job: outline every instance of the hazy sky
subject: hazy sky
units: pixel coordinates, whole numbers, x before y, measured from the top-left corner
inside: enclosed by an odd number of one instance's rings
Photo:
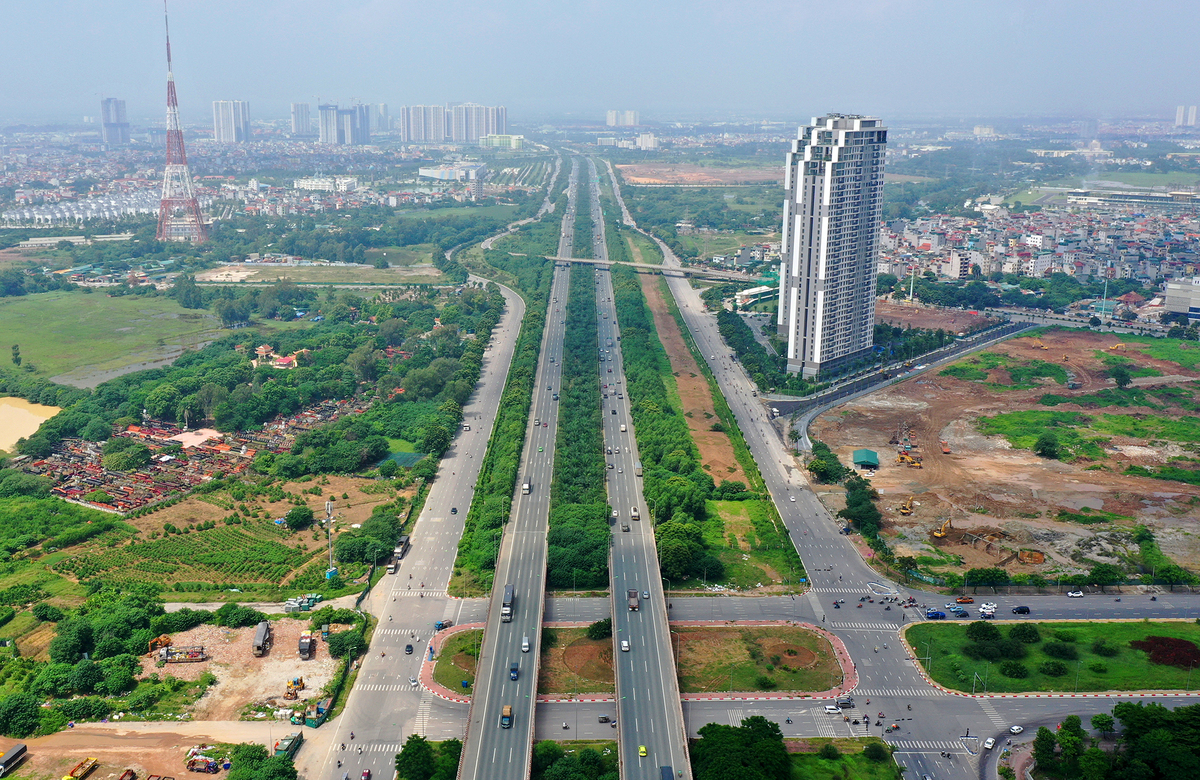
[[[646,119],[737,114],[793,120],[832,110],[898,117],[1036,114],[1112,116],[1148,113],[1172,120],[1176,103],[1200,103],[1199,3],[1194,0],[822,0],[320,0],[172,0],[171,17],[176,79],[184,122],[210,119],[212,99],[249,99],[253,118],[283,118],[292,101],[385,102],[391,105],[464,101],[508,105],[510,121],[566,112],[602,119],[605,108],[638,108]],[[0,123],[62,121],[98,114],[101,97],[124,97],[132,121],[163,115],[165,67],[161,2],[153,0],[0,0],[5,36],[0,73]]]

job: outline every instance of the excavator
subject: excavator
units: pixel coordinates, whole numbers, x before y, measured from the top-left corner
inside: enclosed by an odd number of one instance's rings
[[[907,516],[912,514],[914,510],[914,496],[909,496],[906,501],[899,506],[898,511],[903,515]]]
[[[1124,351],[1126,348],[1126,343],[1117,343],[1107,348],[1110,350],[1115,350],[1119,349]]]
[[[163,634],[150,640],[148,644],[148,652],[152,653],[160,649],[170,647],[172,643],[172,637],[168,634]]]
[[[1033,339],[1032,342],[1034,346],[1040,349],[1044,350],[1048,350],[1048,347],[1039,339]]]
[[[897,455],[897,464],[904,464],[912,468],[922,469],[922,465],[921,462],[905,452],[899,452]]]
[[[935,538],[943,538],[947,536],[947,531],[952,529],[952,524],[951,519],[947,518],[939,529],[933,531],[932,534]]]

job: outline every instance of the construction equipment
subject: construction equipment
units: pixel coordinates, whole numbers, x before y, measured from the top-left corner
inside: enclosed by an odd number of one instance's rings
[[[940,440],[940,444],[943,454],[950,454],[951,452],[950,447],[947,440]]]
[[[1115,350],[1119,349],[1124,351],[1126,348],[1126,343],[1117,343],[1107,348],[1110,350]]]
[[[911,468],[915,468],[919,469],[923,468],[920,460],[919,460],[908,453],[902,451],[897,454],[897,464],[904,464]]]
[[[163,634],[149,641],[148,653],[153,653],[154,651],[169,647],[172,641],[171,635]]]
[[[940,528],[932,532],[932,535],[936,538],[943,538],[947,536],[947,531],[952,529],[952,524],[951,519],[947,518]]]
[[[119,777],[118,780],[136,780],[136,772],[128,767]]]
[[[1040,349],[1044,350],[1048,350],[1048,347],[1039,339],[1033,339],[1032,341],[1033,345]]]
[[[295,677],[287,682],[284,698],[292,700],[297,699],[299,691],[305,690],[305,685],[303,677]]]
[[[914,496],[909,496],[906,501],[901,504],[898,509],[901,514],[907,516],[912,514],[914,510]]]
[[[168,663],[187,663],[202,662],[208,660],[204,646],[174,647],[173,646],[160,649],[158,654],[159,660]]]
[[[310,660],[315,654],[316,641],[310,632],[301,633],[298,644],[298,650],[301,660]]]
[[[1069,356],[1065,353],[1062,357],[1062,361],[1065,362],[1069,362]]]
[[[78,763],[69,773],[63,777],[63,780],[82,780],[98,766],[98,759],[94,758],[86,758]]]

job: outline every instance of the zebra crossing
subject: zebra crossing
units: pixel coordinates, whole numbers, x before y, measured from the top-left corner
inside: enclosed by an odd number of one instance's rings
[[[836,629],[857,630],[866,630],[897,631],[898,627],[896,624],[888,623],[852,622],[839,622],[835,621],[828,624]]]
[[[362,749],[362,753],[399,753],[403,746],[402,743],[363,743],[362,741],[354,743],[354,746]]]
[[[964,746],[960,743],[944,741],[902,740],[890,743],[894,749],[908,751],[930,751],[934,750],[943,751],[957,750],[961,751]]]
[[[832,716],[826,715],[821,712],[813,712],[813,717],[819,736],[828,738],[841,737],[845,736],[844,729],[837,728],[845,723],[840,718],[836,719]]]
[[[419,628],[414,627],[404,628],[405,627],[397,628],[378,629],[375,634],[383,636],[396,636],[401,635],[410,637],[414,634],[418,637],[429,636],[433,636],[436,632],[427,626]]]
[[[431,706],[433,698],[432,694],[426,691],[422,696],[414,723],[414,732],[422,736],[426,736],[429,723]]]
[[[426,596],[444,598],[448,596],[447,590],[437,590],[425,588],[426,589],[419,589],[398,591],[394,591],[392,595],[396,596],[409,598],[414,597],[419,597],[422,593]]]
[[[866,594],[871,594],[874,592],[865,587],[812,587],[809,592],[818,593],[851,594],[857,593]]]
[[[1001,729],[1008,729],[1008,722],[996,710],[991,701],[987,699],[979,699],[979,703],[984,713],[996,728]]]
[[[378,683],[372,684],[360,684],[355,686],[356,690],[371,692],[402,691],[410,691],[417,687],[411,684],[406,682],[399,684],[382,684]]]
[[[931,686],[915,689],[865,689],[859,688],[854,690],[853,694],[857,697],[869,698],[874,697],[923,697],[934,696],[943,697],[952,695],[944,691]]]

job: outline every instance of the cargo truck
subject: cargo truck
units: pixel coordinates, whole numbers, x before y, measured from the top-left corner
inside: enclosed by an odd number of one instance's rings
[[[402,560],[410,548],[410,537],[407,535],[402,535],[398,540],[394,549],[394,556],[397,561]]]
[[[522,494],[526,495],[530,494],[531,490],[531,481],[529,477],[526,477],[522,484]]]
[[[639,611],[640,605],[640,599],[638,591],[635,589],[630,589],[627,591],[628,603],[628,607],[630,611]]]
[[[634,469],[635,476],[639,477],[643,477],[643,469],[642,465],[639,460],[638,462],[635,462]]]
[[[98,759],[94,758],[86,758],[78,763],[68,774],[64,776],[63,780],[82,780],[98,766]]]
[[[513,614],[514,596],[515,598],[514,587],[512,584],[506,584],[504,591],[501,612],[501,618],[502,622],[512,622]]]
[[[254,656],[259,657],[264,655],[271,647],[273,636],[271,625],[269,621],[261,621],[257,626],[252,648]]]
[[[207,657],[204,646],[190,646],[188,647],[170,647],[159,650],[159,660],[168,663],[189,663],[206,661]]]
[[[302,732],[292,732],[290,735],[276,742],[274,746],[274,756],[286,756],[293,759],[299,749],[304,739]]]
[[[315,654],[315,649],[316,641],[312,634],[307,632],[300,635],[298,645],[298,652],[301,660],[310,660]]]
[[[503,705],[500,721],[500,728],[512,728],[512,705]]]

